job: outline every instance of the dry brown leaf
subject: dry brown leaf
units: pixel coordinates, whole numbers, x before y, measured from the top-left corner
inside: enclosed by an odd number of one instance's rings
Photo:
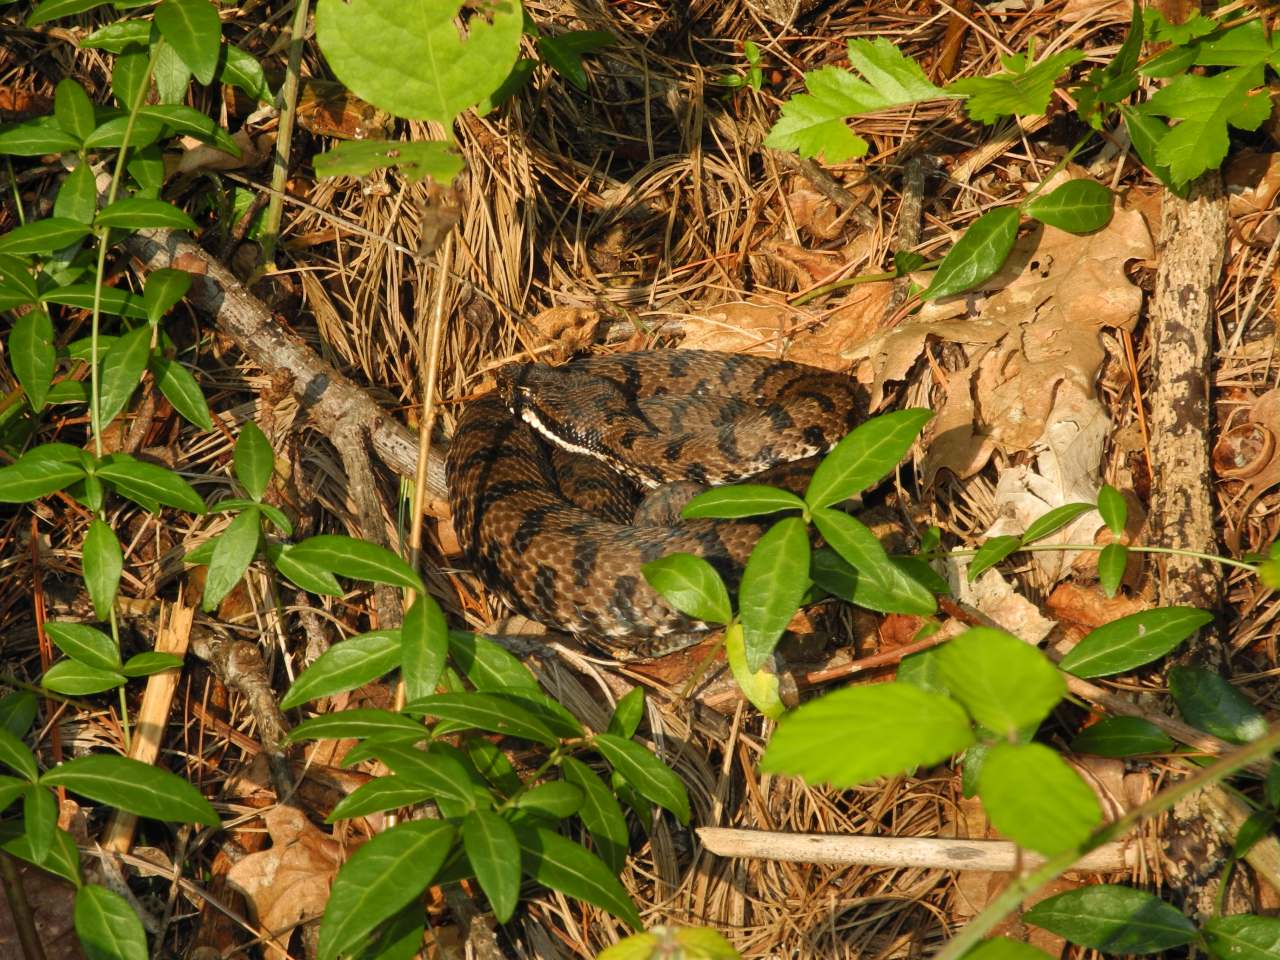
[[[274,147],[274,134],[262,134],[254,138],[243,128],[232,135],[232,139],[241,150],[241,157],[233,155],[190,136],[180,138],[178,142],[183,152],[176,156],[167,154],[165,158],[166,175],[182,174],[203,170],[227,170],[250,169],[258,166]]]
[[[842,231],[842,217],[839,210],[833,202],[817,191],[806,187],[796,187],[786,198],[788,209],[797,228],[807,232],[820,240],[830,240],[836,238]]]
[[[542,311],[530,320],[539,337],[539,345],[551,345],[553,349],[548,351],[547,358],[553,360],[567,360],[575,353],[592,343],[601,318],[599,311],[589,308],[566,306],[555,306]]]
[[[284,942],[288,940],[290,930],[300,923],[321,916],[327,902],[331,881],[344,859],[342,846],[312,824],[302,812],[292,807],[277,806],[262,813],[273,845],[267,850],[250,854],[230,868],[228,881],[244,895],[260,925]],[[274,955],[285,956],[273,946]]]
[[[796,310],[784,303],[772,302],[733,301],[709,308],[685,319],[685,336],[681,344],[682,348],[746,353],[774,357],[779,356],[784,341],[796,320]]]

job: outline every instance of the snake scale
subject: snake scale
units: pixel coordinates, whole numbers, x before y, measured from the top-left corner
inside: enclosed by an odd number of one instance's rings
[[[516,363],[498,370],[498,390],[470,402],[460,416],[446,461],[453,521],[466,561],[487,585],[535,620],[576,633],[626,657],[653,657],[695,642],[706,625],[677,613],[649,586],[639,571],[642,564],[677,551],[705,557],[733,588],[763,525],[754,521],[684,520],[635,506],[644,489],[727,483],[787,472],[787,465],[826,452],[866,415],[865,392],[847,377],[781,360],[696,350],[656,350],[581,359],[556,368],[538,363]]]

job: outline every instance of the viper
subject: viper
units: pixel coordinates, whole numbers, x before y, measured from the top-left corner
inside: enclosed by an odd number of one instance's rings
[[[682,520],[677,510],[642,502],[645,490],[676,491],[678,502],[705,486],[789,475],[829,449],[867,415],[865,391],[847,377],[791,362],[745,355],[689,350],[653,350],[580,359],[558,367],[537,363],[514,363],[498,370],[496,391],[469,402],[458,420],[447,458],[447,476],[454,526],[467,563],[481,579],[523,613],[550,626],[580,634],[618,655],[633,658],[654,657],[697,641],[708,625],[677,612],[648,585],[640,570],[645,563],[671,553],[686,552],[705,558],[733,588],[767,521]]]

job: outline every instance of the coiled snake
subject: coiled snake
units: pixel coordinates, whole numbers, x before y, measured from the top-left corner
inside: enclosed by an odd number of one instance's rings
[[[705,485],[739,481],[827,451],[866,415],[865,392],[846,377],[793,363],[743,355],[666,349],[586,359],[558,367],[523,362],[499,370],[497,391],[469,403],[459,419],[446,461],[453,522],[466,560],[486,584],[534,619],[587,637],[622,656],[653,657],[696,641],[706,626],[677,613],[649,586],[639,571],[643,563],[674,552],[689,552],[707,559],[733,588],[763,526],[758,522],[665,518],[636,507],[638,490],[681,481]]]

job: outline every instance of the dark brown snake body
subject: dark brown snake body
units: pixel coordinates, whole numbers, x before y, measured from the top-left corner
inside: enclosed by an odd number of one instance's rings
[[[654,521],[635,517],[636,489],[687,480],[701,485],[735,482],[827,451],[866,415],[865,394],[849,378],[785,361],[701,351],[665,350],[583,359],[558,368],[526,362],[501,369],[498,391],[470,403],[460,417],[446,460],[453,522],[467,561],[484,582],[533,619],[589,637],[618,653],[647,658],[692,643],[706,626],[675,611],[643,580],[641,565],[665,555],[683,551],[706,558],[733,588],[764,525],[749,521],[699,520]]]

